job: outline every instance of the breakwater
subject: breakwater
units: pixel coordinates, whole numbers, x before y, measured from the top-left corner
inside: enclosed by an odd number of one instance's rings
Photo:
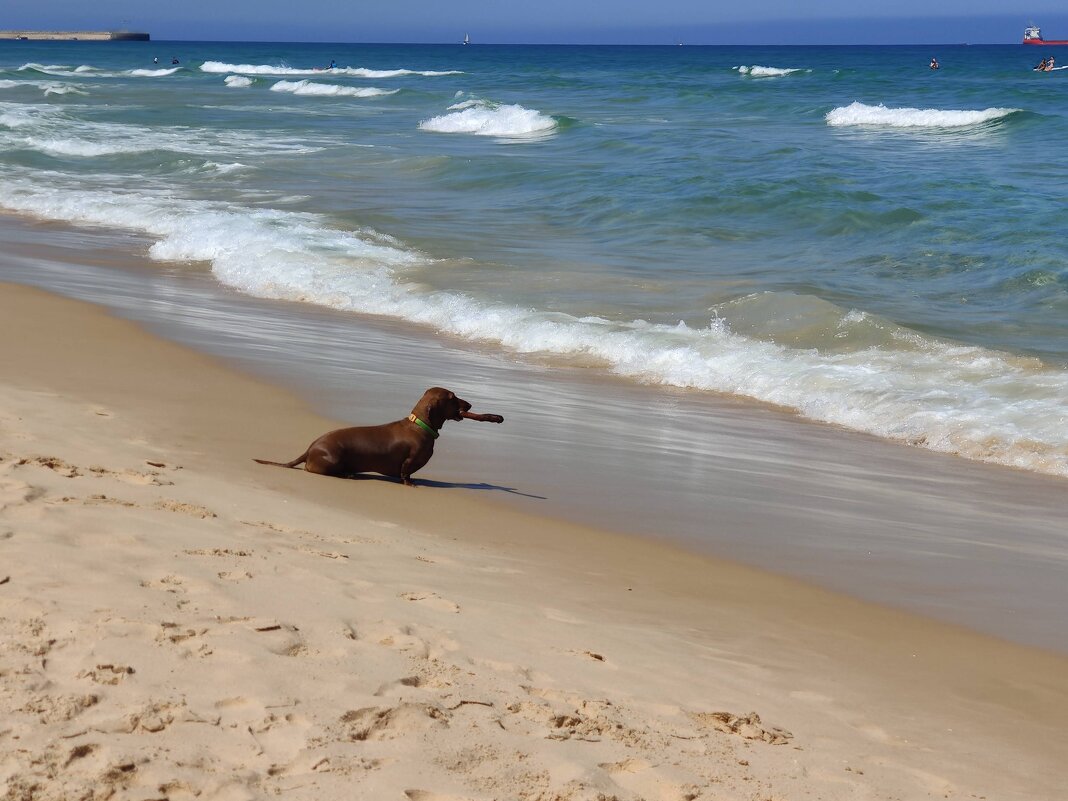
[[[115,31],[42,31],[20,30],[0,30],[0,40],[62,41],[150,41],[150,34],[141,32]]]

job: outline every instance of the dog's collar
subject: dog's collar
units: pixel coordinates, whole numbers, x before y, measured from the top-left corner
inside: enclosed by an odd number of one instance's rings
[[[438,438],[440,436],[440,432],[436,430],[412,413],[408,416],[408,420],[414,423],[426,432],[434,439]]]

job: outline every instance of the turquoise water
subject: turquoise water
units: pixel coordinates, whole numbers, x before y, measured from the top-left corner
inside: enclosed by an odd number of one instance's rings
[[[786,406],[807,417],[966,457],[1068,476],[1068,275],[1063,192],[1067,167],[1068,72],[1031,72],[1043,52],[1020,46],[913,48],[669,48],[4,42],[0,51],[0,208],[48,219],[148,233],[153,259],[209,267],[218,281],[242,292],[394,318],[548,364],[584,365],[646,383],[730,393]]]

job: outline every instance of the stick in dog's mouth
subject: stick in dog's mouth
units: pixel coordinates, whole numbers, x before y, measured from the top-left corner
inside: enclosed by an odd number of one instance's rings
[[[464,418],[482,422],[503,423],[504,419],[503,416],[495,414],[480,414],[469,412],[461,412],[461,416]]]

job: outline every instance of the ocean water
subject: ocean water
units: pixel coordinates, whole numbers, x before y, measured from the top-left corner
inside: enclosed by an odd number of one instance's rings
[[[308,45],[207,43],[0,43],[0,48],[0,210],[148,236],[150,258],[188,266],[239,292],[404,321],[435,337],[466,340],[545,367],[582,367],[650,385],[732,395],[778,405],[806,417],[944,453],[1068,477],[1068,221],[1062,196],[1068,171],[1068,72],[1034,73],[1039,50],[1020,46],[772,48]]]

